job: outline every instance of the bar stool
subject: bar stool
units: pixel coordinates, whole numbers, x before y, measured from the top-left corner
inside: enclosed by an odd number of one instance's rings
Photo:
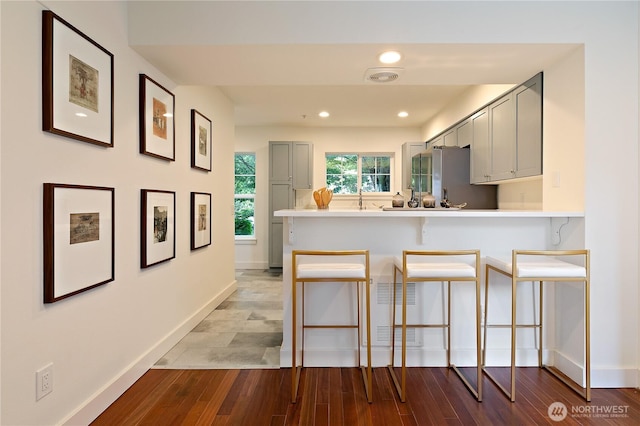
[[[430,251],[422,251],[404,250],[402,257],[394,258],[393,275],[393,316],[391,334],[392,349],[391,354],[391,363],[388,368],[402,402],[406,402],[406,336],[408,327],[425,328],[430,327],[447,329],[446,365],[455,371],[458,376],[479,402],[482,401],[480,319],[480,250]],[[451,281],[475,282],[476,349],[477,389],[472,385],[455,365],[450,362],[451,336]],[[406,310],[407,306],[407,282],[447,282],[447,322],[443,324],[407,324]],[[395,348],[396,312],[396,293],[395,288],[398,272],[402,274],[402,330],[401,339],[402,345],[401,378],[399,382],[394,370]],[[426,261],[417,261],[420,257]],[[468,263],[464,261],[474,259]]]
[[[516,328],[537,328],[539,341],[538,350],[538,365],[555,376],[584,398],[587,402],[591,401],[590,370],[590,336],[589,271],[590,265],[589,250],[513,250],[511,261],[487,256],[486,263],[484,331],[484,345],[482,357],[483,370],[487,375],[511,401],[515,402],[516,344]],[[586,387],[583,391],[578,385],[561,375],[553,369],[543,364],[542,360],[543,342],[543,285],[544,281],[563,282],[584,282],[585,339],[584,358],[586,373]],[[487,328],[510,328],[511,332],[510,349],[510,390],[508,391],[486,369]],[[510,324],[487,324],[488,306],[489,270],[497,272],[510,278],[512,282],[511,290],[512,304]],[[521,282],[535,282],[539,281],[539,319],[532,324],[517,324],[516,317],[517,284]],[[567,259],[571,256],[575,257],[581,256],[585,266],[580,266],[557,258]]]
[[[293,250],[292,255],[292,387],[291,403],[296,402],[300,374],[304,364],[304,330],[308,328],[350,328],[357,329],[358,342],[357,347],[357,365],[361,367],[368,403],[372,402],[371,336],[370,327],[370,266],[368,250],[318,251],[311,250]],[[345,325],[328,324],[320,325],[309,325],[305,324],[304,311],[305,302],[304,291],[305,283],[312,282],[356,282],[357,318],[357,324]],[[360,283],[364,283],[365,289],[367,367],[361,366],[361,332]],[[297,349],[297,297],[296,292],[298,283],[301,283],[302,290],[301,359],[301,366],[297,365],[296,357]],[[305,259],[321,256],[324,263],[303,263]],[[325,259],[335,259],[336,262],[327,263]],[[356,261],[356,263],[346,263],[345,260]]]

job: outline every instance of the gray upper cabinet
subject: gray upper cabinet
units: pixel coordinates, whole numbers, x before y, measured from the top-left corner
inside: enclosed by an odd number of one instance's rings
[[[457,146],[462,147],[466,147],[471,145],[473,138],[473,133],[471,119],[469,118],[460,123],[456,126]]]
[[[497,182],[517,178],[542,175],[542,74],[540,73],[495,101],[481,111],[483,115],[474,119],[479,113],[472,116],[471,173],[471,183]],[[486,118],[488,133],[484,133],[484,122]],[[483,130],[479,134],[479,125]]]
[[[470,177],[471,183],[481,183],[489,181],[490,177],[491,164],[490,151],[489,120],[488,108],[484,108],[473,115],[469,118],[471,129],[472,145],[471,143]]]
[[[438,146],[444,146],[444,140],[443,135],[439,135],[439,136],[427,142],[429,147]]]
[[[269,145],[269,166],[269,179],[272,183],[274,181],[283,182],[291,182],[293,177],[292,162],[292,142],[270,142]]]
[[[405,142],[402,147],[402,185],[401,189],[402,191],[406,190],[412,186],[412,157],[417,154],[426,150],[426,142]]]
[[[513,97],[515,105],[516,133],[516,160],[515,177],[523,177],[534,176],[542,174],[542,76],[539,74],[517,88],[513,93]]]
[[[509,93],[488,106],[489,115],[491,152],[491,162],[490,181],[503,180],[515,177],[515,156],[516,152],[515,139],[515,111],[512,93]]]
[[[542,74],[538,74],[489,106],[490,114],[491,162],[491,169],[489,181],[495,181],[540,175],[542,174]]]
[[[290,182],[293,189],[312,189],[313,160],[313,144],[306,142],[270,142],[270,181]]]
[[[454,127],[444,132],[442,137],[444,146],[458,146],[457,137],[457,132],[456,127]]]
[[[306,142],[292,142],[292,181],[293,189],[312,189],[313,157],[313,144]]]
[[[285,209],[291,209],[295,207],[295,189],[312,189],[313,161],[313,144],[306,142],[269,142],[269,268],[282,268],[283,230],[283,218],[272,215],[274,211]]]

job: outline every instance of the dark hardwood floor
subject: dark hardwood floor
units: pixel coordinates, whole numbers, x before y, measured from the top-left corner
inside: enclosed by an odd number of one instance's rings
[[[150,370],[94,421],[93,425],[284,425],[421,425],[573,425],[582,424],[605,425],[640,425],[640,392],[636,389],[592,389],[592,402],[588,403],[548,373],[539,368],[518,368],[516,403],[511,403],[485,376],[483,402],[476,401],[452,370],[444,368],[412,368],[408,369],[407,402],[401,404],[385,368],[374,368],[373,404],[367,403],[360,371],[355,368],[303,368],[297,404],[290,404],[290,369],[252,370]],[[549,405],[560,401],[567,409],[567,416],[560,422],[552,420],[548,413]],[[505,384],[508,380],[508,369],[491,369]]]

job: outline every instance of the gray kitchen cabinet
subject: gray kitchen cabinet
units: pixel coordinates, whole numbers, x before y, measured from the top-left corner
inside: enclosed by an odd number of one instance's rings
[[[515,177],[516,140],[515,112],[513,97],[511,92],[489,105],[488,109],[489,113],[490,140],[491,148],[491,158],[490,181],[504,180]]]
[[[440,135],[435,138],[427,142],[428,143],[428,147],[439,146],[444,146],[444,139],[442,135]]]
[[[510,179],[542,175],[542,115],[543,103],[542,96],[543,74],[539,73],[530,79],[446,130],[427,142],[427,147],[438,146],[471,147],[470,178],[471,183],[496,183]],[[412,177],[403,161],[403,190]]]
[[[293,189],[312,189],[313,156],[313,144],[306,142],[292,142],[292,181]]]
[[[282,267],[283,231],[283,218],[273,216],[273,211],[295,208],[295,190],[302,189],[312,189],[313,163],[313,144],[306,142],[283,142],[275,141],[269,143],[269,268],[277,268]]]
[[[488,124],[488,138],[485,142],[484,135],[479,137],[474,132],[472,146],[471,177],[472,183],[497,182],[517,178],[540,175],[542,171],[542,74],[538,74],[529,80],[490,104],[487,108]]]
[[[470,118],[463,121],[455,126],[456,130],[457,142],[457,147],[466,147],[471,145],[473,138],[472,122]]]
[[[515,105],[516,139],[516,157],[515,178],[533,176],[542,174],[542,75],[538,74],[517,88],[513,92],[513,98]]]
[[[456,127],[454,127],[444,132],[442,137],[444,146],[458,146],[457,136],[457,132]]]
[[[407,142],[402,145],[402,183],[401,190],[406,190],[412,186],[412,157],[417,154],[421,152],[426,150],[427,143],[423,142]]]
[[[489,119],[488,108],[485,108],[472,115],[469,119],[472,136],[471,150],[470,169],[470,177],[471,183],[483,183],[489,181],[491,168],[491,158],[490,154],[491,150],[489,129]]]
[[[312,189],[313,157],[313,144],[306,142],[269,142],[270,165],[269,174],[270,181],[288,182],[292,185],[292,189]]]

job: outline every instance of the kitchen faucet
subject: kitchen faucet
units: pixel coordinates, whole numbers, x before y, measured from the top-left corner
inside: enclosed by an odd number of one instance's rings
[[[363,206],[362,199],[362,187],[360,187],[359,192],[359,201],[358,199],[359,210],[362,210]]]

